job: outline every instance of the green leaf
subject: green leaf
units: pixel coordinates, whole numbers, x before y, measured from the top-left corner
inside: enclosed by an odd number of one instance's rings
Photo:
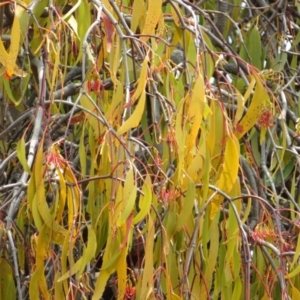
[[[3,257],[1,258],[0,259],[0,270],[1,268],[0,277],[0,298],[2,299],[9,300],[13,300],[17,299],[17,295],[14,280],[12,267],[8,261]]]
[[[262,50],[261,39],[259,31],[257,27],[253,26],[247,33],[245,40],[245,45],[247,49],[246,50],[243,44],[241,47],[240,53],[240,57],[254,66],[260,70],[262,69],[262,60],[261,62]]]
[[[175,231],[180,231],[185,224],[188,218],[193,218],[193,209],[194,201],[196,197],[196,193],[195,184],[190,178],[188,187],[186,193],[186,194],[183,201],[183,206],[181,211],[178,217]]]
[[[94,257],[97,245],[96,241],[96,237],[93,231],[89,226],[88,229],[88,243],[86,248],[84,248],[83,254],[82,256],[74,265],[70,266],[70,270],[69,270],[58,279],[58,282],[61,282],[66,279],[76,274],[77,278],[80,278],[86,266],[91,260]]]
[[[124,186],[124,197],[122,200],[123,210],[117,222],[117,226],[120,226],[125,223],[130,214],[132,213],[136,198],[137,193],[137,189],[134,183],[133,165],[130,165],[130,168],[127,173]]]
[[[17,156],[21,164],[25,171],[31,174],[31,170],[28,165],[26,155],[25,143],[24,136],[22,136],[22,138],[18,141],[17,146]]]
[[[142,278],[141,295],[140,299],[147,299],[148,294],[153,291],[153,255],[154,237],[155,227],[152,219],[150,215],[148,217],[148,228],[146,241],[145,246],[146,244],[145,253],[145,264],[144,269],[142,274]]]
[[[36,246],[36,268],[31,278],[29,288],[30,299],[38,299],[41,297],[45,299],[49,299],[50,295],[47,286],[46,279],[44,273],[44,258],[47,257],[47,251],[49,247],[50,239],[50,231],[48,227],[44,225],[41,230],[38,236]]]
[[[108,280],[110,276],[114,271],[115,270],[107,269],[105,270],[101,270],[99,275],[96,281],[95,286],[94,294],[93,295],[92,300],[97,300],[101,299],[102,296]]]
[[[142,195],[140,195],[139,204],[140,211],[138,213],[134,218],[133,220],[133,224],[136,224],[146,217],[146,216],[149,212],[151,206],[152,200],[151,181],[149,175],[147,175],[143,186],[143,190],[144,196]]]

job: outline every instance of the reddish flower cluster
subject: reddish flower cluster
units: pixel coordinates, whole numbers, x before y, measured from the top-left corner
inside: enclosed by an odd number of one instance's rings
[[[171,190],[167,190],[164,188],[163,188],[160,194],[161,199],[163,203],[165,206],[168,205],[170,200],[174,199],[178,196],[176,192],[177,191]]]
[[[274,231],[268,228],[261,226],[258,225],[254,230],[253,234],[251,236],[254,241],[255,242],[259,242],[260,238],[261,240],[265,240],[269,237],[275,237],[275,235]]]
[[[243,133],[244,129],[244,127],[239,123],[235,125],[237,126],[235,128],[236,132],[240,134]]]
[[[46,165],[52,168],[62,168],[65,166],[65,162],[64,158],[60,155],[58,151],[52,147],[51,147],[48,153],[46,153],[45,158]]]
[[[124,296],[124,300],[128,300],[135,299],[136,288],[128,285],[126,287],[126,291]]]
[[[272,127],[274,124],[274,116],[271,110],[269,109],[263,109],[263,110],[260,116],[259,115],[258,124],[260,126],[266,128]]]
[[[96,80],[91,79],[93,80],[88,80],[87,83],[87,89],[89,93],[92,91],[96,92],[97,93],[101,92],[100,91],[101,85],[100,79],[94,79]]]

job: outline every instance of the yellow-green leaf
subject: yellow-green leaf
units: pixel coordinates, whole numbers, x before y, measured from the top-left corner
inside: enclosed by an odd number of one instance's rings
[[[289,274],[285,275],[285,278],[288,279],[293,277],[299,274],[300,270],[300,264],[298,264]]]
[[[95,138],[98,139],[100,135],[100,128],[102,125],[99,120],[92,115],[87,112],[84,112],[89,123],[93,129]],[[99,114],[96,109],[94,103],[92,103],[90,99],[84,94],[83,94],[80,99],[80,104],[89,111],[94,113],[94,114],[98,116]]]
[[[123,247],[121,251],[120,257],[119,257],[117,266],[118,286],[118,300],[123,300],[126,292],[127,271],[127,265],[126,261],[127,251],[127,244],[129,243],[126,243],[126,246]],[[123,224],[122,227],[122,231],[124,236],[125,236],[126,228],[126,224]]]
[[[18,141],[17,146],[17,156],[21,164],[25,171],[31,174],[31,170],[28,165],[26,157],[26,153],[25,144],[24,136],[22,136],[22,138]]]
[[[175,1],[171,6],[171,13],[173,17],[175,25],[180,28],[181,28],[182,24],[180,20],[180,18],[177,13],[178,12],[180,12],[180,8],[178,4],[179,3],[175,3]],[[173,6],[174,6],[178,9],[175,10]]]
[[[185,224],[187,220],[187,219],[192,217],[192,211],[196,194],[195,184],[190,178],[188,187],[186,193],[186,194],[183,201],[183,206],[181,211],[177,220],[176,229],[176,231],[180,231]]]
[[[224,157],[224,161],[219,179],[216,185],[221,190],[227,193],[230,193],[237,179],[238,172],[239,166],[239,144],[237,138],[233,135],[229,134],[227,140],[225,152]],[[211,218],[212,220],[219,208],[219,204],[221,203],[222,199],[221,195],[217,195],[212,203]]]
[[[255,76],[256,82],[256,86],[254,94],[249,108],[246,114],[238,124],[236,126],[235,136],[239,139],[245,135],[255,124],[258,120],[264,107],[269,103],[269,96],[261,81],[261,79],[257,76]]]
[[[183,110],[185,102],[186,99],[182,99],[178,105],[176,118],[175,125],[175,133],[177,145],[177,149],[178,161],[177,166],[176,173],[173,178],[177,178],[177,181],[180,181],[183,168],[184,164],[185,144],[185,133],[182,128],[183,118]]]
[[[300,299],[300,293],[298,289],[293,286],[292,287],[292,299],[295,300],[293,299],[297,300],[295,299]]]
[[[58,283],[66,279],[75,274],[76,274],[77,278],[79,278],[83,272],[86,266],[91,260],[94,257],[97,246],[96,241],[96,237],[94,232],[89,226],[88,229],[88,243],[86,248],[84,248],[83,254],[82,256],[74,265],[70,266],[70,270],[69,270],[58,279]]]
[[[214,273],[219,253],[219,216],[219,211],[218,214],[212,221],[210,227],[210,248],[208,256],[206,263],[206,266],[203,280],[201,282],[201,294],[199,298],[197,299],[207,299],[207,288],[209,291],[211,287],[213,282],[213,273]]]
[[[119,135],[121,135],[125,133],[131,129],[137,127],[139,124],[141,120],[142,116],[144,110],[146,97],[145,90],[143,90],[137,105],[134,111],[130,117],[125,121],[119,129],[117,133]]]
[[[188,112],[188,116],[192,123],[190,131],[187,137],[186,146],[186,152],[188,155],[193,148],[194,147],[196,138],[197,138],[200,127],[205,106],[206,99],[205,94],[205,90],[204,81],[202,75],[199,74],[199,75],[194,85],[192,97],[191,96],[190,103]]]
[[[14,279],[13,274],[13,272],[11,264],[7,261],[5,257],[1,257],[3,258],[0,258],[0,271],[1,269],[0,276],[0,298],[2,299],[9,300],[13,300],[17,299],[17,297]]]
[[[153,290],[153,256],[154,236],[154,232],[155,230],[153,221],[150,214],[149,213],[148,220],[148,228],[146,241],[145,258],[145,265],[142,276],[141,297],[140,299],[147,299],[147,295],[149,295]]]
[[[245,103],[246,103],[248,99],[254,88],[256,82],[256,78],[254,76],[250,75],[250,77],[251,79],[246,91],[244,95],[244,99]]]
[[[52,74],[52,78],[50,87],[50,91],[53,91],[53,89],[57,80],[58,69],[60,60],[60,53],[61,47],[59,42],[56,46],[58,48],[56,49],[55,49],[53,44],[51,41],[51,49],[54,54],[54,57],[55,59]]]
[[[55,233],[57,238],[57,243],[58,241],[61,245],[63,242],[65,234],[66,236],[67,231],[66,229],[57,223],[51,214],[47,204],[45,195],[44,186],[42,185],[37,189],[36,196],[37,206],[41,217],[47,226]]]
[[[140,96],[145,89],[145,87],[147,80],[147,71],[149,59],[147,55],[142,63],[140,75],[138,80],[137,87],[132,97],[131,102],[134,103]]]
[[[99,275],[95,284],[95,288],[92,300],[97,300],[101,299],[102,296],[108,280],[110,276],[110,275],[115,271],[111,269],[107,269],[105,270],[101,270]]]
[[[135,0],[132,7],[132,8],[131,27],[132,28],[130,28],[132,32],[136,32],[136,30],[139,24],[141,18],[145,13],[145,4],[143,0]]]
[[[297,244],[295,252],[292,263],[291,264],[291,268],[293,267],[298,260],[300,253],[300,235],[298,235]]]
[[[11,41],[10,48],[7,65],[6,67],[6,71],[9,76],[13,75],[16,64],[16,60],[18,55],[20,43],[20,26],[18,17],[14,17],[14,21],[12,26],[11,37]]]
[[[148,174],[143,185],[143,190],[144,196],[142,195],[140,195],[139,204],[140,211],[138,213],[134,218],[133,220],[133,224],[136,224],[142,220],[148,213],[150,209],[152,201],[151,181],[151,180]]]
[[[145,22],[144,27],[141,34],[147,36],[143,36],[142,35],[141,40],[146,43],[150,36],[155,34],[155,29],[159,20],[161,16],[162,10],[161,12],[162,6],[162,0],[158,0],[152,1],[154,0],[148,0],[148,5],[147,14]]]
[[[49,247],[50,239],[50,232],[48,226],[44,225],[41,230],[38,236],[35,257],[36,255],[36,269],[31,278],[29,287],[30,299],[39,299],[40,298],[49,299],[50,295],[47,286],[46,279],[44,273],[44,260],[47,256],[47,252]],[[41,294],[39,298],[34,298],[40,290]]]
[[[244,108],[245,101],[243,97],[239,92],[240,91],[236,90],[237,108],[234,120],[234,124],[236,125],[241,118],[244,112],[244,110],[245,106]]]
[[[97,241],[96,236],[92,228],[90,227],[88,227],[88,241],[86,249],[85,247],[83,252],[81,265],[79,271],[77,275],[77,278],[79,278],[83,272],[86,267],[88,263],[90,263],[94,256],[97,248]]]
[[[251,64],[259,69],[261,69],[262,65],[262,53],[261,36],[259,30],[256,26],[252,26],[247,33],[245,40],[245,47],[246,45],[247,51],[244,46],[244,45],[241,45],[240,53],[240,57]]]
[[[137,189],[134,183],[133,167],[131,165],[129,170],[128,170],[124,186],[124,197],[122,200],[123,210],[117,222],[117,226],[121,226],[124,222],[125,223],[130,214],[132,213],[136,198],[137,190]]]

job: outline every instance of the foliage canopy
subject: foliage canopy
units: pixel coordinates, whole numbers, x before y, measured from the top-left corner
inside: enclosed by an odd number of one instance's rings
[[[300,7],[297,2],[280,0],[274,2],[242,0],[222,1],[148,0],[32,1],[2,2],[0,8],[0,89],[1,93],[0,176],[0,299],[110,299],[110,293],[117,299],[300,299],[299,181],[299,167],[300,119],[298,62],[300,33],[299,27]]]

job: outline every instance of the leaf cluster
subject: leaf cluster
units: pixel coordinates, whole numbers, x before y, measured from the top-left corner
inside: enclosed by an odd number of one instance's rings
[[[299,181],[300,118],[299,93],[299,28],[300,6],[292,1],[232,1],[136,0],[46,1],[24,1],[0,3],[0,93],[0,270],[0,299],[7,299],[229,299],[296,299],[300,298]]]

